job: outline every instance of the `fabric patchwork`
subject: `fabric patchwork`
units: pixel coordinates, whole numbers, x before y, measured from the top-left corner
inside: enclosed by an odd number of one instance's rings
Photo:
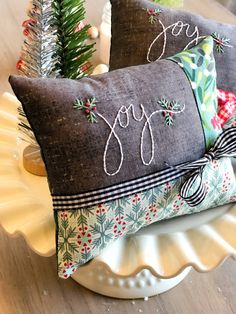
[[[206,142],[207,148],[210,148],[214,143],[215,139],[221,132],[221,127],[219,124],[215,124],[215,120],[217,116],[216,112],[217,108],[217,93],[215,75],[216,75],[215,66],[215,61],[213,55],[213,40],[210,36],[208,39],[204,40],[198,45],[190,50],[186,50],[167,59],[175,62],[183,69],[187,76],[191,84],[197,103],[199,107],[199,111],[203,122],[203,126]]]
[[[224,159],[224,151],[229,157],[235,147],[236,130],[232,129],[220,135],[224,138],[225,134],[234,133],[230,140],[222,141],[223,149],[207,151],[206,143],[219,143],[218,135],[220,130],[216,132],[211,120],[217,114],[216,107],[217,96],[215,86],[213,47],[213,38],[205,39],[197,46],[176,56],[171,60],[162,60],[154,63],[113,71],[99,76],[82,78],[78,81],[63,79],[32,79],[20,77],[11,77],[10,82],[23,107],[41,148],[47,171],[50,190],[53,200],[57,230],[57,247],[59,274],[62,278],[68,278],[77,268],[96,256],[112,241],[127,234],[131,234],[153,222],[171,217],[195,212],[233,201],[235,194],[235,180],[230,159]],[[206,193],[200,200],[201,204],[197,206],[199,199],[194,198],[194,190],[198,190],[199,182],[198,178],[188,190],[195,206],[191,208],[185,200],[181,188],[194,175],[199,174]],[[201,112],[205,100],[207,114]],[[193,65],[196,60],[198,66],[197,70]],[[183,65],[176,64],[176,60]]]
[[[180,197],[179,192],[183,179],[174,180],[152,189],[110,202],[97,205],[89,208],[69,211],[59,211],[55,213],[58,226],[57,246],[58,250],[58,270],[60,278],[67,278],[76,271],[78,267],[100,254],[102,250],[115,240],[126,235],[133,234],[143,227],[147,226],[152,223],[177,216],[196,213],[206,209],[229,203],[235,201],[236,197],[236,187],[234,174],[230,159],[224,157],[223,159],[209,163],[206,168],[203,180],[206,187],[207,193],[206,197],[202,204],[193,208],[188,206],[186,202]]]

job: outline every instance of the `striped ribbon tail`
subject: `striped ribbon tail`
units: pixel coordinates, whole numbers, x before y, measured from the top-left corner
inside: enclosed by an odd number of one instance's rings
[[[236,157],[236,127],[225,130],[218,138],[215,143],[211,149],[200,159],[191,163],[178,166],[179,169],[182,169],[192,171],[190,175],[186,181],[182,184],[180,191],[180,196],[186,201],[189,206],[193,207],[198,205],[204,200],[207,193],[206,187],[203,182],[203,174],[205,166],[210,162],[217,160],[224,157]],[[195,182],[199,181],[195,190],[192,193],[192,188]]]

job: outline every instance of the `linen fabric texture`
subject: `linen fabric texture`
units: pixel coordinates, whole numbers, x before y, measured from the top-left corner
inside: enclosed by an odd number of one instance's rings
[[[236,26],[232,25],[224,24],[206,19],[202,17],[186,11],[171,9],[159,5],[146,0],[111,0],[112,8],[112,33],[110,63],[110,70],[122,68],[134,65],[144,64],[150,62],[155,61],[159,58],[165,58],[173,55],[183,50],[191,41],[193,46],[199,42],[199,37],[214,34],[219,35],[219,40],[229,39],[229,46],[220,46],[216,43],[214,55],[216,60],[217,78],[217,84],[218,88],[227,90],[236,93],[236,65],[235,61],[236,49]],[[162,9],[157,16],[155,22],[150,23],[150,14],[147,10],[153,11]],[[160,35],[151,48],[149,56],[148,53],[151,43]],[[221,47],[222,47],[224,52],[220,52]],[[150,58],[148,62],[147,56]]]
[[[203,123],[200,113],[201,109],[195,100],[191,85],[187,77],[178,64],[168,60],[162,60],[155,63],[122,69],[94,77],[89,77],[76,81],[65,79],[56,80],[52,79],[32,79],[20,77],[12,77],[10,81],[14,91],[21,102],[41,148],[47,170],[51,190],[53,195],[69,195],[91,191],[128,181],[168,168],[167,164],[173,166],[198,159],[206,152],[206,141],[203,128]],[[165,125],[162,112],[158,113],[149,123],[143,138],[143,159],[150,162],[151,150],[155,148],[152,162],[148,166],[142,162],[140,144],[145,121],[145,117],[140,123],[133,119],[130,110],[120,115],[122,125],[129,121],[127,128],[123,128],[117,123],[114,130],[117,134],[116,138],[110,128],[101,117],[97,123],[89,123],[84,112],[73,108],[73,104],[76,99],[85,100],[95,96],[97,100],[97,111],[113,126],[121,107],[124,111],[133,103],[136,117],[142,117],[141,103],[149,118],[155,111],[163,109],[157,102],[164,97],[172,101],[176,100],[185,109],[174,117],[174,123],[171,127]],[[104,151],[110,135],[112,139],[109,143],[106,159],[108,173],[113,174],[118,168],[121,158],[121,147],[118,143],[117,137],[122,145],[123,157],[123,162],[119,172],[115,175],[108,175],[104,170]],[[205,126],[213,132],[211,140],[212,146],[219,133],[209,121]],[[212,106],[213,102],[209,99],[210,106],[207,110],[212,113],[212,118],[216,114],[217,106]],[[212,39],[207,39],[200,44],[203,48],[207,43],[212,50]],[[216,84],[211,92],[217,102]],[[153,145],[151,141],[151,133],[150,128],[152,129]]]

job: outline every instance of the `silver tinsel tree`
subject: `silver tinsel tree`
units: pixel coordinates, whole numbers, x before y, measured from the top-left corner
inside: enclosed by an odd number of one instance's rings
[[[91,72],[91,67],[88,59],[92,56],[93,50],[93,45],[87,45],[86,41],[88,38],[87,32],[90,26],[82,24],[85,16],[84,0],[31,0],[27,20],[23,22],[25,40],[22,49],[20,58],[16,65],[20,75],[31,77],[49,77],[53,78],[60,77],[66,77],[76,79],[83,77]],[[36,140],[23,111],[21,106],[18,108],[20,121],[19,128],[23,134],[22,139],[36,145]]]
[[[25,38],[20,58],[17,64],[18,69],[20,74],[30,77],[59,77],[59,71],[57,66],[60,61],[60,57],[57,52],[58,50],[58,36],[56,19],[53,6],[54,0],[31,0],[30,7],[27,20],[23,22],[24,32]]]
[[[30,7],[28,13],[28,19],[24,21],[22,25],[24,29],[23,32],[25,38],[21,53],[20,59],[17,63],[17,68],[20,75],[31,77],[58,77],[60,73],[57,66],[60,62],[60,58],[57,53],[58,49],[58,36],[53,5],[54,0],[32,0],[30,3]],[[22,135],[21,138],[26,141],[32,144],[37,145],[34,135],[23,110],[22,106],[19,106],[18,110],[19,114],[19,129]]]

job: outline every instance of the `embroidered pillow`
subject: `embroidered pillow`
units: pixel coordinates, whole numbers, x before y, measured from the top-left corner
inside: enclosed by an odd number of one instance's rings
[[[76,81],[65,79],[32,79],[20,77],[11,77],[10,82],[23,107],[41,148],[47,171],[50,190],[52,195],[57,227],[57,244],[59,275],[64,278],[68,277],[80,266],[99,254],[111,241],[126,234],[135,232],[144,226],[161,219],[202,210],[221,204],[231,202],[235,196],[235,181],[230,159],[214,160],[224,156],[224,150],[230,156],[232,148],[227,148],[236,129],[230,129],[223,133],[217,121],[217,98],[215,76],[215,64],[213,54],[213,39],[209,37],[190,50],[177,54],[169,59],[149,64],[119,70],[93,77],[89,77]],[[199,174],[203,175],[204,185],[199,184]],[[212,147],[208,154],[203,155]]]
[[[213,35],[215,43],[214,56],[215,54],[217,73],[217,87],[236,93],[236,64],[235,60],[236,50],[236,26],[224,24],[209,20],[194,14],[188,12],[166,8],[146,0],[111,0],[112,6],[112,39],[110,61],[110,70],[121,68],[134,65],[149,63],[172,55],[192,46],[198,43],[202,36]]]

